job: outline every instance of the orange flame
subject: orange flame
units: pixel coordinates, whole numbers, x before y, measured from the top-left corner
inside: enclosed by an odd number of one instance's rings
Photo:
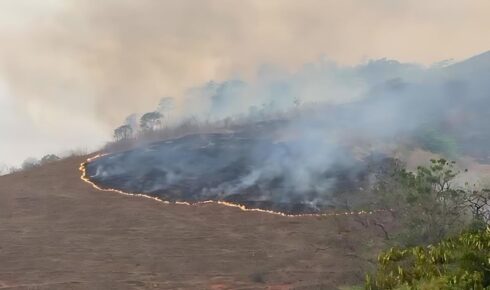
[[[213,203],[225,206],[237,208],[243,211],[252,212],[258,212],[282,216],[285,217],[313,217],[336,216],[359,215],[372,215],[373,213],[384,212],[391,212],[392,210],[381,209],[368,211],[359,211],[337,212],[326,213],[310,214],[291,214],[256,208],[248,208],[240,204],[223,201],[217,201],[213,200],[201,201],[192,203],[188,202],[176,201],[172,202],[155,197],[142,193],[130,193],[111,188],[101,188],[93,182],[87,177],[86,164],[98,158],[108,155],[109,154],[98,154],[96,156],[89,158],[84,162],[80,164],[79,170],[81,171],[81,180],[89,184],[94,188],[101,191],[114,192],[128,196],[148,198],[165,204],[172,204],[194,206]]]

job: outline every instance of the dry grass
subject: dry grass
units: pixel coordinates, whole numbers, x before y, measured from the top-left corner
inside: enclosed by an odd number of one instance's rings
[[[365,227],[350,217],[342,217],[342,221],[326,218],[287,218],[261,213],[242,212],[238,209],[215,205],[190,206],[180,205],[167,205],[146,199],[125,196],[96,190],[80,180],[78,167],[85,157],[73,157],[27,171],[0,177],[0,286],[16,289],[210,289],[218,285],[224,289],[265,289],[270,286],[279,285],[285,289],[326,285],[326,289],[334,289],[339,285],[355,284],[363,280],[365,270],[372,264],[367,259],[374,257],[384,241],[383,233],[376,227]],[[367,254],[365,243],[369,239],[373,246]],[[258,276],[258,272],[268,274]]]

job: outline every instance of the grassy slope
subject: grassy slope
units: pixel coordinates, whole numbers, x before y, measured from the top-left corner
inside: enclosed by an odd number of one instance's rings
[[[128,197],[114,193],[97,191],[80,180],[78,167],[84,158],[71,158],[25,172],[0,177],[0,287],[48,289],[127,289],[166,288],[259,289],[274,285],[283,290],[292,287],[315,289],[334,289],[339,285],[362,283],[364,272],[373,264],[366,259],[375,257],[382,245],[383,233],[375,226],[364,226],[353,217],[301,218],[287,218],[261,213],[242,212],[238,209],[214,205],[197,206],[167,205],[143,198]],[[387,216],[370,216],[386,222]]]

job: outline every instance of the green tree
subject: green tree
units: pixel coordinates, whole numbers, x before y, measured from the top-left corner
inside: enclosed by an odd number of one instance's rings
[[[403,229],[399,232],[399,241],[406,245],[416,245],[436,242],[449,235],[459,233],[469,219],[469,210],[467,202],[469,193],[462,189],[455,188],[453,182],[454,178],[458,173],[454,168],[454,163],[441,158],[437,160],[431,160],[431,165],[427,167],[421,166],[414,172],[408,171],[400,166],[396,166],[389,178],[380,181],[377,188],[377,207],[382,206],[392,209]]]
[[[114,137],[116,141],[126,140],[127,139],[131,138],[133,134],[133,130],[131,126],[129,125],[122,125],[114,130]]]
[[[161,127],[162,123],[161,118],[162,120],[162,114],[157,111],[153,111],[155,112],[150,112],[146,113],[141,117],[140,121],[140,125],[141,129],[145,132],[148,132],[156,130]]]

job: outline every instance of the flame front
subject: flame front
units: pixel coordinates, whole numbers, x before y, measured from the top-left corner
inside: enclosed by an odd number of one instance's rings
[[[81,180],[89,184],[94,188],[101,191],[115,192],[124,195],[128,196],[148,198],[162,203],[192,206],[214,203],[225,206],[237,208],[243,211],[252,212],[258,212],[282,216],[285,217],[314,217],[337,216],[360,215],[372,215],[373,213],[384,212],[391,212],[392,210],[381,209],[369,211],[358,211],[336,212],[327,213],[309,214],[288,214],[281,212],[256,208],[247,208],[243,205],[224,201],[209,200],[192,203],[188,202],[176,201],[172,202],[155,197],[142,193],[130,193],[111,188],[102,188],[97,185],[88,178],[86,169],[86,165],[90,162],[98,158],[108,155],[109,154],[99,154],[81,163],[79,169],[81,172]]]

